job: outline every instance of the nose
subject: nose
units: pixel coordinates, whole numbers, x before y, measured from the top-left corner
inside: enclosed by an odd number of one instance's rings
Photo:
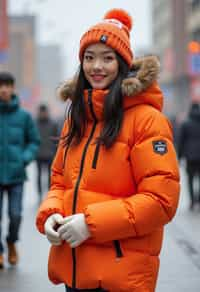
[[[93,63],[93,69],[97,71],[102,69],[102,61],[98,58],[96,58]]]

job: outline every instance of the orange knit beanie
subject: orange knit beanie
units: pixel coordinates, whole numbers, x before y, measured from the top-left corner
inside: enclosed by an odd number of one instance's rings
[[[107,12],[103,20],[94,26],[91,27],[82,37],[80,41],[80,46],[79,55],[80,61],[82,61],[84,52],[89,45],[101,42],[115,50],[125,61],[130,67],[133,59],[133,54],[131,49],[130,40],[130,31],[132,27],[132,19],[130,15],[125,11],[121,9],[114,9]]]

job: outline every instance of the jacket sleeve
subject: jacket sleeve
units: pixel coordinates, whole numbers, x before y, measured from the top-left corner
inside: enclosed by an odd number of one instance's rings
[[[64,216],[63,202],[63,198],[66,187],[65,188],[63,173],[63,162],[65,149],[62,144],[63,140],[61,139],[54,159],[52,164],[51,171],[51,184],[50,189],[45,198],[41,204],[37,213],[36,220],[36,225],[38,229],[41,233],[44,233],[44,225],[46,220],[50,215],[55,213],[59,213]],[[63,138],[66,134],[66,129],[67,127],[65,122],[61,135]]]
[[[40,137],[39,132],[37,128],[36,124],[33,120],[30,114],[28,114],[27,117],[25,127],[25,148],[23,154],[23,160],[25,165],[28,165],[31,161],[35,159],[39,148],[40,142]]]
[[[120,199],[99,203],[89,205],[85,211],[86,220],[94,240],[101,242],[132,237],[139,237],[150,233],[168,223],[174,216],[177,208],[179,196],[179,173],[175,150],[172,141],[172,133],[168,121],[161,113],[156,111],[137,121],[135,126],[134,137],[135,142],[131,149],[130,160],[132,167],[133,174],[137,188],[136,194],[130,196],[125,199]]]

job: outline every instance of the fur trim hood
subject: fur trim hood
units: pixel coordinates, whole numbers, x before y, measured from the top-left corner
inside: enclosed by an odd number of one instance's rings
[[[158,79],[159,72],[160,68],[160,64],[158,58],[154,56],[146,56],[148,57],[139,58],[135,60],[134,60],[127,78],[123,80],[122,85],[122,92],[124,96],[134,96],[147,89],[152,83]],[[61,84],[58,89],[58,95],[61,99],[61,100],[65,101],[68,99],[73,99],[76,83],[76,77],[73,77],[75,78],[66,81]]]

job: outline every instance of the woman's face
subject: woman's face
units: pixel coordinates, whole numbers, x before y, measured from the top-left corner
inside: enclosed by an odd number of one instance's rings
[[[96,44],[91,45],[85,50],[83,60],[83,69],[85,76],[87,80],[94,89],[107,89],[112,82],[118,75],[119,66],[117,58],[115,51],[111,48],[105,45],[105,44],[98,43]]]

